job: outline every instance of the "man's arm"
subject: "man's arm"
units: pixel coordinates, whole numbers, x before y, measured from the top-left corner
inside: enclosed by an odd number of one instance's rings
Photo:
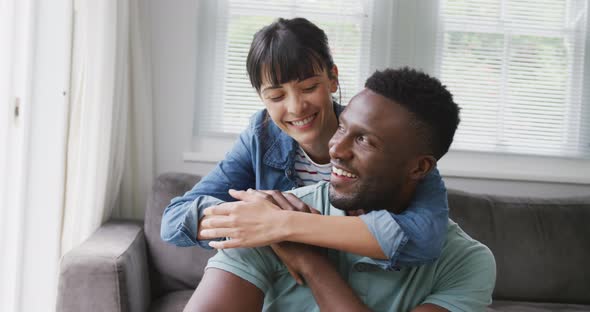
[[[231,273],[215,268],[210,268],[206,270],[204,275],[196,290],[192,296],[183,312],[212,311],[261,311],[263,306],[264,296],[263,292],[253,284]]]
[[[349,285],[342,278],[328,259],[309,246],[301,244],[288,242],[283,242],[272,246],[273,250],[286,265],[300,272],[303,278],[311,290],[316,301],[321,311],[371,311],[360,299]],[[411,312],[447,312],[448,310],[439,306],[434,304],[426,303],[414,308]]]
[[[368,307],[363,303],[353,290],[341,276],[327,258],[318,252],[318,250],[310,246],[302,244],[289,242],[282,242],[271,246],[277,255],[287,266],[292,268],[299,272],[310,289],[321,311],[370,311]]]

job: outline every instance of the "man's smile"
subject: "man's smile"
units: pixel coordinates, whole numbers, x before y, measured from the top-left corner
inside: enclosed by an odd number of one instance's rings
[[[344,169],[337,167],[333,165],[332,168],[332,174],[334,175],[351,178],[357,178],[358,176]]]

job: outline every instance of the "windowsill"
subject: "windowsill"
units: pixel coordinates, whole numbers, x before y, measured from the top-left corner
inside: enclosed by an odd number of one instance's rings
[[[439,163],[438,167],[442,175],[449,177],[490,179],[524,181],[582,184],[590,184],[590,160],[532,156],[501,154],[459,151],[450,151]],[[182,155],[185,162],[209,163],[216,163],[224,158],[225,151],[209,151],[205,152],[187,152]]]
[[[199,163],[216,163],[220,161],[224,158],[224,153],[220,152],[187,152],[183,153],[183,158],[184,162]]]
[[[478,178],[521,181],[550,182],[555,183],[590,184],[590,160],[536,156],[501,154],[477,152],[457,151],[451,151],[442,158],[438,165],[442,176],[469,178]]]

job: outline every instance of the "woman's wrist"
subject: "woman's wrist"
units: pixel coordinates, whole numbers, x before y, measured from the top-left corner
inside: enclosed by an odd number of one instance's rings
[[[297,223],[298,218],[297,217],[299,213],[292,211],[284,210],[279,212],[279,222],[277,223],[280,227],[280,241],[293,241],[293,239],[296,235],[299,227]]]

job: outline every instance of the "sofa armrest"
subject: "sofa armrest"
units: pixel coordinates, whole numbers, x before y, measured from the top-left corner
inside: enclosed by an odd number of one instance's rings
[[[57,311],[147,311],[150,301],[150,289],[145,238],[141,224],[136,221],[109,221],[103,225],[86,241],[66,254],[61,261],[57,302]]]

